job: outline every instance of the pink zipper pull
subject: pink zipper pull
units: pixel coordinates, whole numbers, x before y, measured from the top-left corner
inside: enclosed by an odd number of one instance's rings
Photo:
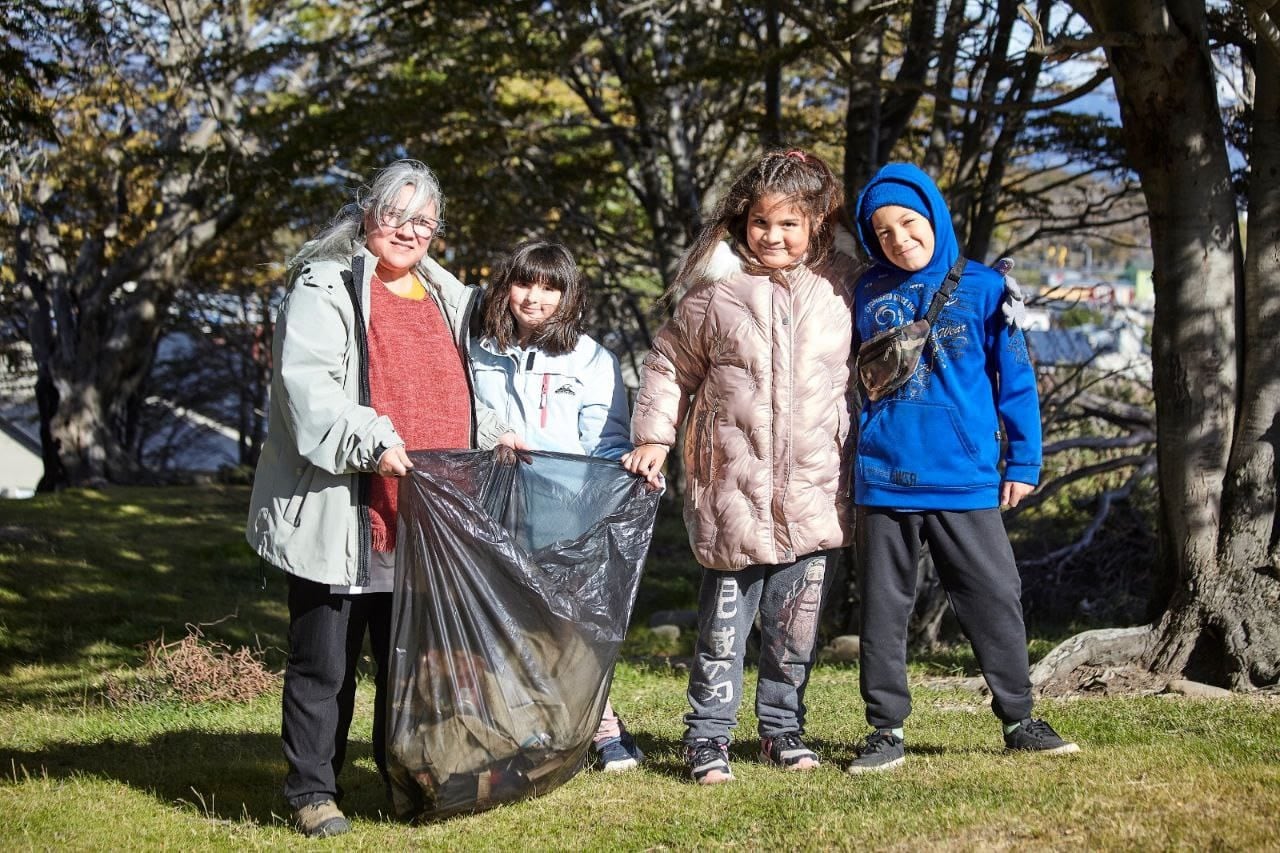
[[[547,426],[548,393],[550,380],[551,378],[550,374],[544,374],[542,382],[540,405],[540,424],[543,429]]]

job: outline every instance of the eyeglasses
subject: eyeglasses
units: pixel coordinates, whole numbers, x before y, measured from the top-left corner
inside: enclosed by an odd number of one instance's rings
[[[444,229],[444,221],[422,217],[414,217],[406,219],[404,210],[386,209],[379,215],[379,222],[384,227],[397,229],[406,223],[410,225],[416,237],[420,239],[429,239],[441,233]]]

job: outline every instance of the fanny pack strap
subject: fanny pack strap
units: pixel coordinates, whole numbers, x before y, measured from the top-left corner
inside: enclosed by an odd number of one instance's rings
[[[932,327],[945,304],[958,285],[964,269],[968,261],[962,254],[949,271],[940,288],[935,294],[925,317],[927,324]]]

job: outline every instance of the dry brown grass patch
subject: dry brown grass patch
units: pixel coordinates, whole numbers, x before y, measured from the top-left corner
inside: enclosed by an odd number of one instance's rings
[[[187,624],[187,635],[178,641],[166,642],[163,636],[145,644],[143,665],[123,675],[108,674],[100,694],[108,704],[117,705],[168,699],[191,703],[218,702],[249,702],[275,688],[280,682],[281,674],[267,669],[263,661],[264,651],[243,646],[236,648],[205,638],[200,626]]]

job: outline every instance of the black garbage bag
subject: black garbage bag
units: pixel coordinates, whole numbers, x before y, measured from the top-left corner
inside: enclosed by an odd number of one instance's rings
[[[607,699],[612,670],[628,624],[660,497],[615,461],[535,451],[516,464],[499,463],[489,451],[434,451],[410,454],[416,468],[401,483],[387,719],[387,757],[394,809],[401,819],[437,818],[544,793],[570,779],[581,768]]]

